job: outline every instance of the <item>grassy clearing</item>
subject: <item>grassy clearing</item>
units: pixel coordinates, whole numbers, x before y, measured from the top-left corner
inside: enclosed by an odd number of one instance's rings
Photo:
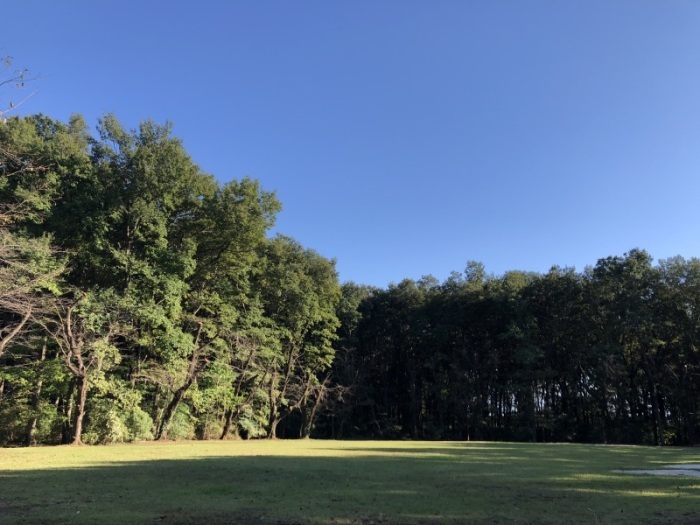
[[[700,478],[637,476],[611,473],[613,469],[657,468],[668,463],[700,462],[700,450],[645,447],[436,442],[230,441],[222,442],[152,443],[96,447],[54,447],[23,449],[0,449],[0,524],[196,524],[265,523],[282,524],[455,523],[498,524],[513,523],[612,524],[700,523]]]

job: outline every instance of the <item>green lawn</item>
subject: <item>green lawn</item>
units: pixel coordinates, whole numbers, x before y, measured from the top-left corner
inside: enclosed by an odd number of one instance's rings
[[[293,524],[320,523],[346,524],[441,523],[503,524],[508,523],[630,523],[700,523],[700,478],[617,475],[612,469],[658,468],[669,463],[700,462],[700,449],[580,445],[442,442],[310,441],[229,441],[207,442],[150,443],[94,447],[56,447],[0,449],[0,524],[199,524],[252,523]]]

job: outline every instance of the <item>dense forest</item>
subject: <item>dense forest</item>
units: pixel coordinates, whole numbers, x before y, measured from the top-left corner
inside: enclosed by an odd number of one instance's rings
[[[137,440],[286,437],[456,439],[668,444],[697,444],[700,437],[700,260],[677,257],[655,263],[642,249],[602,259],[583,271],[553,267],[546,275],[513,271],[495,277],[474,261],[442,282],[430,277],[403,281],[384,289],[339,282],[333,262],[286,236],[269,236],[281,203],[255,180],[241,179],[222,184],[198,168],[168,126],[145,121],[137,130],[126,130],[114,116],[105,116],[92,134],[80,116],[63,122],[39,115],[5,120],[0,125],[0,444],[112,443]]]
[[[332,434],[401,438],[603,442],[608,443],[693,444],[700,438],[700,351],[700,260],[677,257],[654,264],[646,252],[635,249],[621,257],[606,257],[581,273],[556,267],[543,275],[512,271],[500,277],[487,276],[479,263],[468,263],[465,273],[455,273],[442,284],[429,276],[417,282],[407,280],[381,291],[345,283],[339,314],[342,322],[334,367],[337,380],[352,387],[352,401],[333,412]]]

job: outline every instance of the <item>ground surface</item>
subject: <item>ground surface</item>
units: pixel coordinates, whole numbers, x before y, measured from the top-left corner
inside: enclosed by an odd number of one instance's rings
[[[618,470],[613,472],[624,473],[634,475],[648,475],[673,476],[700,477],[700,464],[696,463],[681,463],[683,464],[670,465],[666,465],[661,468],[657,468],[648,470]]]
[[[498,524],[514,523],[613,524],[700,523],[700,479],[682,476],[634,476],[612,470],[659,469],[670,464],[699,463],[700,449],[443,442],[230,441],[224,442],[151,443],[96,447],[55,447],[0,449],[0,524],[232,524],[236,523],[301,524],[428,524],[451,523]]]

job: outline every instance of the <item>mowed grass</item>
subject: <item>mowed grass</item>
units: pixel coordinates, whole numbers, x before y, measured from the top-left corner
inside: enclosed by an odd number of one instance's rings
[[[618,446],[443,442],[312,441],[307,440],[150,443],[94,447],[53,447],[0,449],[0,524],[187,524],[269,523],[274,524],[427,524],[450,523],[498,524],[512,523],[613,524],[700,523],[700,478],[639,476],[612,473],[614,469],[658,468],[669,463],[700,462],[700,450]]]

